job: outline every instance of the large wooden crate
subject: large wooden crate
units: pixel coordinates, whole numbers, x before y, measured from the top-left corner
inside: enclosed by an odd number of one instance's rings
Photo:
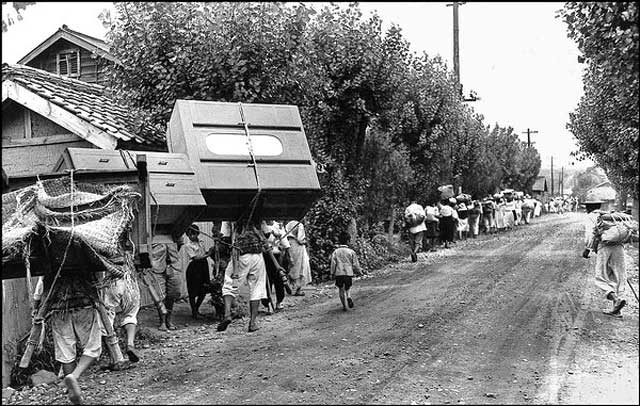
[[[170,152],[187,154],[195,172],[200,189],[207,204],[207,209],[200,215],[199,220],[235,220],[247,212],[259,189],[261,200],[259,209],[261,216],[276,219],[301,218],[320,194],[320,186],[297,106],[282,105],[248,104],[184,100],[177,100],[168,126],[167,141]],[[253,158],[250,153],[249,144],[253,152]]]

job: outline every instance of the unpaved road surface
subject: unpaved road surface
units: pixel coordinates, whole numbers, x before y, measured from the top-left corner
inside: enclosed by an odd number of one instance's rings
[[[285,404],[297,403],[348,404],[451,404],[638,403],[638,304],[629,290],[622,321],[601,314],[609,304],[593,286],[593,261],[581,258],[583,233],[581,224],[582,214],[571,213],[563,215],[547,215],[513,231],[458,243],[451,249],[421,255],[417,263],[403,262],[374,273],[372,277],[356,280],[353,287],[354,311],[342,312],[336,289],[329,284],[307,289],[305,298],[288,297],[286,311],[259,318],[260,331],[248,334],[246,320],[235,320],[226,332],[215,332],[215,323],[190,321],[188,305],[181,305],[181,330],[169,333],[154,332],[155,316],[153,308],[141,312],[142,360],[137,368],[127,371],[106,373],[93,369],[83,380],[87,402],[105,404]],[[33,396],[25,393],[21,400],[14,396],[11,403],[68,403],[62,388],[51,388]],[[637,291],[637,244],[631,250],[631,274]]]

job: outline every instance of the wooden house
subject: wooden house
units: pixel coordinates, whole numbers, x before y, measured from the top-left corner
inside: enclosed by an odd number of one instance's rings
[[[548,188],[546,178],[545,176],[538,176],[532,187],[532,197],[543,202],[545,202],[548,196]]]
[[[145,139],[137,135],[134,116],[124,107],[120,105],[111,97],[109,89],[102,86],[88,83],[22,65],[2,65],[2,167],[10,177],[30,173],[42,173],[52,171],[65,148],[72,147],[166,151],[165,134],[157,133]]]
[[[118,62],[114,56],[110,53],[108,44],[103,40],[69,29],[65,24],[58,30],[18,61],[18,64],[25,65],[63,76],[77,79],[89,83],[107,85],[108,77],[108,67]]]

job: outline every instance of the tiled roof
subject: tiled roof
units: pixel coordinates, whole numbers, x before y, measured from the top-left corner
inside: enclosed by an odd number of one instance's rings
[[[132,142],[144,147],[161,150],[166,150],[166,139],[164,134],[157,131],[146,131],[149,135],[143,137],[135,132],[135,116],[125,107],[117,103],[111,95],[109,89],[101,86],[58,75],[23,65],[14,65],[2,64],[2,81],[11,80],[77,116],[99,129],[126,143]]]

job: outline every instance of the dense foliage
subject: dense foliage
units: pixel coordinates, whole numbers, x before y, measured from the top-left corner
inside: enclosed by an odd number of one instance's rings
[[[639,95],[639,54],[638,5],[634,2],[567,2],[559,14],[567,25],[569,38],[575,40],[581,53],[580,60],[587,65],[583,76],[584,94],[577,108],[570,116],[568,127],[577,139],[582,156],[591,158],[606,171],[607,176],[623,195],[629,193],[638,198],[638,173]]]
[[[483,117],[464,104],[455,88],[453,74],[439,57],[411,53],[399,27],[393,26],[384,33],[378,15],[363,16],[357,4],[332,4],[316,10],[308,3],[289,5],[281,3],[116,3],[116,11],[108,34],[114,55],[123,63],[112,71],[112,86],[115,94],[158,126],[165,128],[176,99],[191,99],[295,104],[299,105],[313,157],[327,167],[327,173],[320,176],[324,194],[305,218],[315,276],[319,278],[326,274],[327,261],[338,233],[356,222],[358,230],[353,244],[368,265],[374,267],[394,258],[393,240],[380,234],[398,230],[396,220],[412,198],[424,204],[437,199],[437,185],[452,183],[467,193],[483,196],[505,186],[528,190],[538,171],[541,163],[536,150],[524,148],[511,128],[484,126]]]

